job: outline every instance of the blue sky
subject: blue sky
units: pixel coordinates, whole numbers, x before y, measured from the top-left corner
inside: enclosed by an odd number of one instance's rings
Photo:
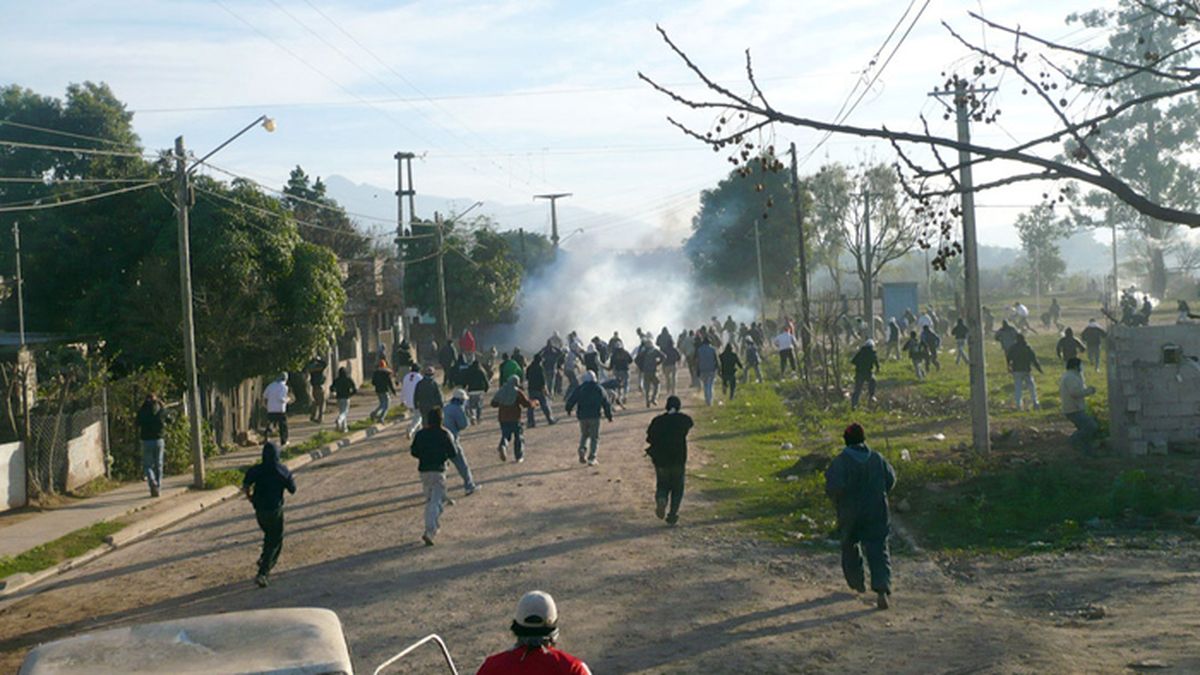
[[[213,160],[217,165],[279,185],[296,163],[315,175],[338,175],[388,188],[395,186],[394,151],[412,150],[425,156],[414,168],[421,193],[528,206],[514,212],[512,226],[543,227],[546,207],[529,199],[534,192],[571,190],[575,206],[638,220],[606,231],[605,238],[613,246],[676,242],[685,235],[698,190],[717,181],[730,167],[721,157],[682,137],[663,118],[686,112],[639,84],[637,70],[699,92],[653,30],[659,23],[714,76],[742,90],[742,50],[751,48],[768,95],[777,108],[824,119],[836,113],[855,80],[908,4],[900,0],[625,2],[516,1],[409,3],[332,0],[129,0],[107,2],[1,0],[0,63],[6,64],[1,79],[59,96],[70,81],[106,80],[135,113],[135,126],[148,148],[166,147],[181,133],[196,152],[205,152],[263,112],[278,119],[278,132],[248,134]],[[1098,0],[933,0],[904,45],[849,121],[915,128],[918,113],[936,110],[925,93],[966,54],[939,24],[943,19],[969,35],[1000,41],[998,34],[983,35],[965,14],[971,9],[1052,37],[1099,45],[1103,35],[1064,24],[1066,13],[1106,4]],[[1012,218],[1041,194],[1040,187],[993,192],[980,198],[981,239],[987,243],[1013,244]],[[1005,129],[980,128],[976,139],[999,143],[1044,129],[1046,115],[1009,91],[1004,110]],[[814,172],[823,160],[892,160],[889,148],[835,136],[801,169]],[[805,153],[819,136],[803,129],[775,129],[777,146],[794,140]],[[604,226],[604,216],[568,216],[563,228]],[[934,114],[939,131],[953,132]]]

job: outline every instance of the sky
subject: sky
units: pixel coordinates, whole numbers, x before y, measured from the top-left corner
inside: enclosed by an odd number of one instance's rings
[[[147,148],[168,148],[179,134],[197,154],[205,153],[262,113],[275,118],[278,131],[248,133],[213,158],[213,164],[279,186],[298,163],[310,173],[395,189],[397,151],[416,152],[415,181],[419,193],[508,205],[503,226],[547,230],[549,209],[532,194],[571,191],[559,231],[585,230],[576,241],[613,248],[678,244],[686,235],[702,189],[713,186],[730,168],[724,157],[685,137],[665,120],[673,114],[706,129],[711,117],[694,115],[637,80],[639,71],[696,96],[704,92],[654,30],[658,24],[713,78],[745,94],[744,50],[749,49],[766,96],[777,109],[826,120],[835,115],[908,4],[902,0],[736,0],[569,2],[522,0],[411,2],[361,0],[124,0],[117,2],[0,0],[0,80],[60,97],[70,82],[106,81],[135,114],[134,125]],[[853,124],[919,130],[919,114],[926,113],[937,133],[955,133],[928,92],[944,80],[943,72],[964,72],[973,62],[940,22],[990,45],[1007,44],[996,31],[984,32],[967,11],[1086,47],[1103,45],[1104,33],[1065,23],[1067,13],[1114,5],[1113,0],[930,0],[909,34],[847,121]],[[814,172],[824,162],[894,161],[890,147],[835,135],[817,149],[820,133],[779,126],[762,139],[781,148],[794,141],[805,159],[800,173]],[[1021,211],[1039,200],[1043,186],[992,190],[978,199],[980,242],[1012,246],[1018,242],[1011,223]],[[978,126],[974,141],[1001,144],[1048,129],[1048,115],[1009,83],[998,93],[1003,125]],[[978,181],[1002,175],[999,167],[977,173]],[[916,0],[901,33],[925,2]]]

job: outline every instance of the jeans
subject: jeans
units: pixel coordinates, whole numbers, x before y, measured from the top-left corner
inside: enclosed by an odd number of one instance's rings
[[[568,381],[568,385],[563,395],[564,400],[569,398],[574,391],[579,385],[578,377],[574,370],[567,370],[565,374]]]
[[[1093,346],[1088,344],[1087,348],[1087,355],[1090,363],[1096,371],[1100,371],[1100,356],[1101,358],[1100,344],[1098,343]]]
[[[598,443],[600,428],[600,418],[594,418],[592,419],[579,419],[580,434],[580,438],[578,451],[580,458],[584,458],[587,447],[590,443],[590,454],[585,456],[589,459],[595,459],[597,455]]]
[[[377,392],[377,395],[379,403],[376,409],[372,410],[371,417],[381,422],[385,419],[390,407],[390,394],[387,392]]]
[[[757,382],[762,384],[763,378],[760,363],[756,362],[756,363],[746,365],[743,371],[741,381],[744,384],[748,382],[751,370],[755,373]]]
[[[423,418],[419,410],[411,410],[412,416],[408,433],[411,436],[422,427],[423,422]]]
[[[736,375],[722,375],[722,388],[723,394],[727,395],[730,401],[734,400],[737,382]]]
[[[961,361],[969,364],[969,359],[966,350],[966,340],[956,340],[956,346],[955,363],[957,364]]]
[[[676,395],[677,379],[677,375],[678,369],[676,365],[665,365],[663,368],[663,372],[665,379],[666,388],[668,396],[672,395]]]
[[[268,434],[271,427],[274,426],[278,429],[281,446],[287,444],[289,434],[287,417],[286,413],[267,413],[268,429]]]
[[[894,358],[894,360],[900,360],[899,342],[888,342],[885,349],[884,359]]]
[[[1098,431],[1098,423],[1094,417],[1085,411],[1078,411],[1064,414],[1075,426],[1076,430],[1069,438],[1071,445],[1085,454],[1091,454],[1093,450],[1092,441]]]
[[[713,401],[713,389],[716,375],[713,371],[706,373],[700,373],[699,376],[703,387],[706,404],[711,406]]]
[[[514,422],[500,422],[501,433],[502,435],[501,445],[506,447],[510,439],[513,439],[514,458],[518,460],[522,459],[524,452],[523,430],[519,421]]]
[[[912,358],[912,363],[916,376],[918,380],[923,380],[925,375],[923,367],[923,360],[920,358]]]
[[[312,402],[313,408],[310,416],[311,420],[318,423],[322,423],[325,407],[325,393],[324,384],[311,384],[312,396]]]
[[[452,461],[463,481],[465,491],[469,492],[473,492],[476,486],[466,457],[458,438],[454,437],[454,443],[458,452]]]
[[[685,482],[685,466],[681,464],[676,466],[655,466],[656,481],[655,501],[659,504],[669,503],[668,517],[672,520],[677,516],[684,492]]]
[[[483,409],[483,392],[470,392],[467,404],[467,414],[472,417],[477,424],[481,421]]]
[[[615,370],[614,375],[619,385],[618,390],[620,392],[622,404],[625,400],[629,390],[629,370]]]
[[[258,562],[258,574],[267,576],[276,564],[282,548],[284,525],[284,517],[282,505],[274,510],[256,510],[256,518],[259,525],[264,534],[261,557]]]
[[[890,594],[890,557],[887,537],[863,539],[856,536],[843,534],[841,541],[841,562],[845,580],[852,589],[861,590],[865,588],[863,561],[864,553],[870,571],[871,581],[871,589],[876,592]]]
[[[530,392],[529,396],[530,400],[536,403],[542,410],[546,418],[547,424],[554,424],[555,421],[552,415],[552,411],[551,406],[545,391],[538,392]],[[532,429],[535,425],[535,409],[531,407],[527,409],[527,425]]]
[[[876,392],[877,381],[873,373],[869,373],[864,376],[856,374],[854,387],[851,398],[851,403],[852,409],[857,407],[864,383],[868,385],[868,392],[869,398],[874,399]]]
[[[350,399],[344,399],[340,398],[337,400],[338,410],[338,414],[335,425],[338,430],[343,431],[348,431],[348,416],[350,405]]]
[[[648,408],[653,404],[657,403],[658,394],[659,394],[660,381],[657,372],[646,371],[642,376],[646,405]]]
[[[798,372],[797,362],[796,362],[794,350],[789,348],[784,350],[779,351],[781,376],[786,372],[787,367],[790,363],[793,372]]]
[[[1019,372],[1013,371],[1014,387],[1014,401],[1017,408],[1022,408],[1023,396],[1024,389],[1028,389],[1029,398],[1034,408],[1038,408],[1038,403],[1036,386],[1030,372]]]
[[[445,476],[444,472],[434,472],[420,472],[423,491],[426,501],[424,516],[424,536],[432,540],[439,531],[439,521],[446,495]]]
[[[142,462],[144,475],[148,485],[152,492],[157,490],[161,485],[163,473],[165,443],[163,439],[141,440],[142,450]]]

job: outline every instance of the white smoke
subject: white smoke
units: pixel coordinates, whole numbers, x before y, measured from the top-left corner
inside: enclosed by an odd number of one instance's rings
[[[656,336],[665,325],[674,336],[687,328],[696,328],[716,315],[722,322],[730,314],[736,322],[756,321],[755,292],[721,293],[708,290],[696,280],[690,263],[681,249],[659,249],[651,251],[560,251],[555,261],[524,282],[518,300],[519,318],[515,325],[495,326],[482,331],[481,341],[502,351],[518,345],[525,351],[537,350],[557,330],[564,339],[570,331],[576,331],[585,343],[596,335],[606,340],[617,330],[627,346],[632,346],[638,327]]]

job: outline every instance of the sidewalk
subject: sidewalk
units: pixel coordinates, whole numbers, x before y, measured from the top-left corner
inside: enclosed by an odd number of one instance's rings
[[[104,493],[41,512],[12,512],[0,514],[0,556],[16,556],[37,546],[53,541],[82,528],[163,503],[188,492],[193,478],[190,472],[164,478],[160,498],[152,499],[144,482],[134,481]],[[318,425],[309,421],[307,413],[289,415],[289,443],[294,445],[304,441],[322,430],[333,430],[337,412],[335,403],[327,407],[323,425]],[[261,458],[261,450],[257,447],[239,449],[208,460],[206,469],[226,469],[255,463]],[[377,399],[373,393],[353,397],[349,417],[351,422],[366,418],[377,405]],[[397,419],[394,407],[388,419]]]

